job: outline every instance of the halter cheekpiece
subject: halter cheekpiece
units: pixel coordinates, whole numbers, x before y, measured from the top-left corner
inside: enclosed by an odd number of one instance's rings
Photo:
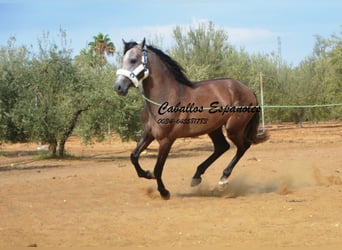
[[[128,78],[134,85],[137,88],[141,85],[143,80],[147,78],[149,75],[149,71],[147,67],[147,50],[145,45],[144,48],[142,50],[142,61],[140,65],[132,71],[131,71],[124,69],[118,69],[116,73],[117,76],[122,75]]]

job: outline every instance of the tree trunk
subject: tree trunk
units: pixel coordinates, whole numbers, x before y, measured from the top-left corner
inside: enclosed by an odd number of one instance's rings
[[[302,128],[303,126],[302,124],[304,116],[304,112],[305,112],[304,108],[299,108],[297,112],[296,113],[295,122],[297,127]]]
[[[49,151],[51,152],[51,156],[54,157],[56,156],[57,148],[57,140],[53,139],[53,140],[49,142]]]
[[[59,157],[63,157],[64,156],[65,148],[65,144],[67,140],[71,135],[75,126],[76,126],[79,116],[82,112],[88,110],[89,108],[89,106],[86,107],[86,108],[75,111],[69,123],[69,125],[63,134],[61,140],[60,138],[58,154]]]

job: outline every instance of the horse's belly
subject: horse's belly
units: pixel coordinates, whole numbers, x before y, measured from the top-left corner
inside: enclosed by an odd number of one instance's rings
[[[174,120],[174,126],[170,132],[175,138],[186,137],[192,137],[200,135],[209,133],[214,130],[226,124],[228,118],[228,114],[224,115],[206,114],[204,112],[202,113],[191,114],[180,116]]]

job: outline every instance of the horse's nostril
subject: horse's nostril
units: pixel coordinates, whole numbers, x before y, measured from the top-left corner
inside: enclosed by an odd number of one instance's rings
[[[127,87],[126,89],[125,85],[118,83],[114,85],[114,89],[117,94],[122,95],[126,95],[127,93]]]
[[[116,92],[117,90],[117,92],[121,91],[121,87],[120,84],[115,84],[114,88]]]

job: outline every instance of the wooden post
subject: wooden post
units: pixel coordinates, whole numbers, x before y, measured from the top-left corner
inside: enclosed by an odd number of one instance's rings
[[[108,120],[108,144],[111,144],[111,130],[110,123]]]
[[[260,98],[261,104],[261,112],[262,126],[262,130],[264,133],[265,129],[265,123],[264,110],[264,106],[263,89],[263,75],[261,71],[259,75],[260,83],[260,92],[261,100]]]

